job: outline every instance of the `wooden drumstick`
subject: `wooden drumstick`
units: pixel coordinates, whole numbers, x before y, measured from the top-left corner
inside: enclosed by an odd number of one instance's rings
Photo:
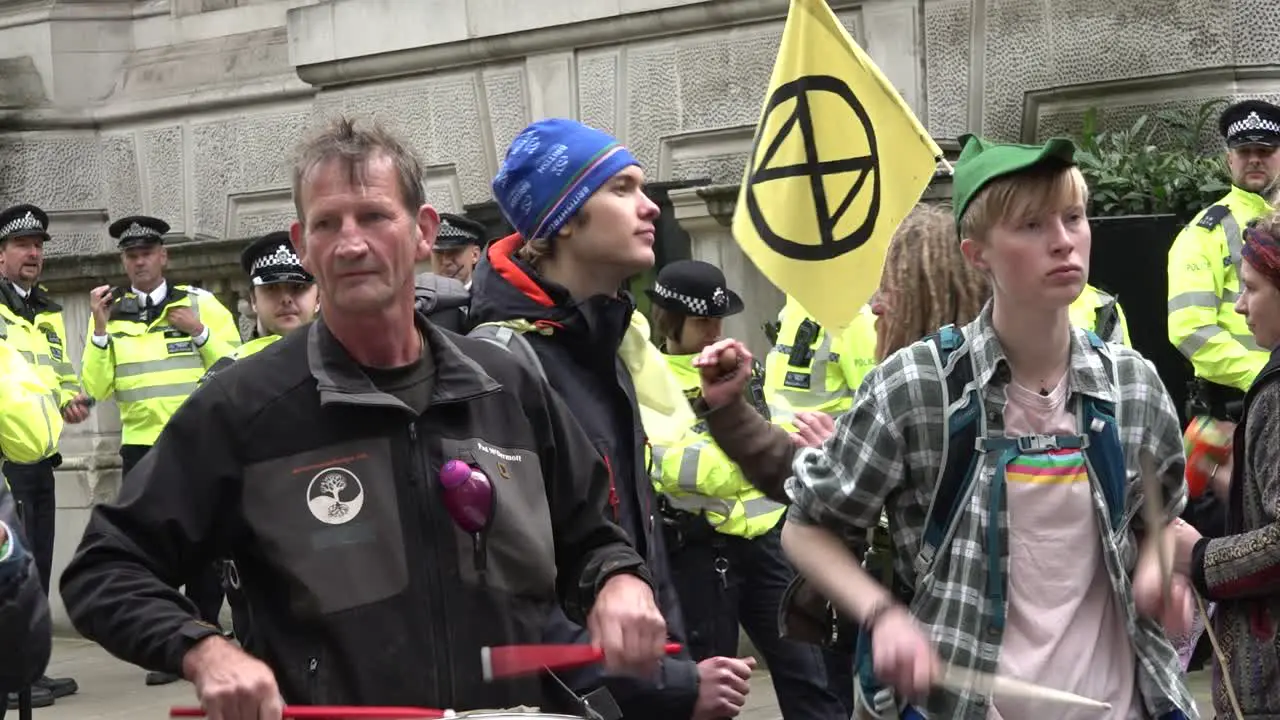
[[[976,692],[982,695],[1040,701],[1073,707],[1103,711],[1112,709],[1110,703],[1101,702],[1072,693],[1002,676],[974,670],[970,670],[944,663],[942,677],[939,684],[958,692]]]

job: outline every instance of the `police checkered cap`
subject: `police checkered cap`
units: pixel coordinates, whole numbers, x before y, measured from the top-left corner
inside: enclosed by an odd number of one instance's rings
[[[1245,117],[1230,124],[1226,135],[1230,138],[1246,132],[1262,131],[1280,136],[1280,123],[1269,119],[1262,118],[1257,111],[1252,111]]]
[[[290,246],[281,243],[271,254],[261,256],[253,262],[250,270],[251,274],[272,267],[301,267],[301,261]]]
[[[708,303],[706,299],[693,297],[676,291],[656,281],[653,287],[654,293],[663,299],[679,303],[687,309],[687,314],[695,316],[705,316],[709,314]],[[722,289],[717,288],[712,300],[719,308],[727,304],[727,298]]]
[[[0,229],[0,237],[7,236],[16,232],[33,230],[42,231],[46,230],[43,224],[36,218],[32,212],[28,211],[23,215],[13,219],[4,224]]]

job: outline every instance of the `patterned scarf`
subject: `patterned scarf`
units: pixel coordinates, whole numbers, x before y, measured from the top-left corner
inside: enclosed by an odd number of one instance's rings
[[[1242,252],[1243,257],[1255,269],[1263,274],[1276,286],[1280,288],[1280,240],[1266,230],[1256,227],[1247,227],[1244,232],[1245,241]]]

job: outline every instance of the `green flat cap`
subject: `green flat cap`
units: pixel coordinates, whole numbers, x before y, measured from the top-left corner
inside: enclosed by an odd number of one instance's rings
[[[1064,138],[1052,138],[1042,145],[1002,144],[993,143],[973,134],[965,134],[958,139],[963,149],[954,167],[952,198],[955,221],[958,228],[968,206],[976,195],[988,184],[1002,177],[1023,171],[1044,163],[1050,162],[1067,166],[1075,164],[1074,158],[1075,146],[1071,140]]]

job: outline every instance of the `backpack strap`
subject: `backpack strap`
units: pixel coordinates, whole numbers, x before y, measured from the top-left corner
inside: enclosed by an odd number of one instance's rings
[[[500,323],[483,323],[470,330],[468,336],[489,342],[503,348],[517,357],[525,365],[536,371],[538,375],[544,382],[548,380],[541,360],[528,340],[524,337],[524,333],[533,328],[526,328]]]
[[[975,373],[972,356],[968,351],[963,331],[950,324],[928,338],[938,372],[944,380],[943,386],[947,431],[943,441],[944,462],[938,469],[920,548],[915,562],[916,578],[930,570],[938,552],[943,546],[954,524],[958,502],[966,493],[979,459],[978,440],[986,435],[987,428],[982,395],[973,384]],[[956,358],[955,353],[962,350],[964,355]]]
[[[939,467],[932,498],[926,516],[926,524],[915,566],[917,579],[931,569],[937,553],[950,533],[955,520],[958,501],[968,489],[978,461],[978,442],[987,433],[986,419],[981,394],[973,383],[975,372],[962,329],[949,325],[926,337],[939,377],[943,380],[942,389],[947,429],[943,439],[944,463]],[[855,679],[855,704],[877,717],[893,717],[896,701],[893,690],[880,682],[874,675],[871,632],[859,625],[854,653]],[[902,603],[910,605],[913,589],[899,578],[892,590]]]
[[[1087,438],[1085,453],[1090,467],[1100,482],[1107,505],[1111,528],[1116,530],[1122,523],[1124,518],[1127,477],[1124,448],[1120,438],[1118,421],[1119,413],[1118,403],[1107,402],[1090,396],[1083,396],[1077,409],[1081,435]],[[1094,332],[1086,331],[1090,343],[1102,362],[1112,388],[1116,390],[1118,398],[1119,380],[1117,370],[1104,341]]]

